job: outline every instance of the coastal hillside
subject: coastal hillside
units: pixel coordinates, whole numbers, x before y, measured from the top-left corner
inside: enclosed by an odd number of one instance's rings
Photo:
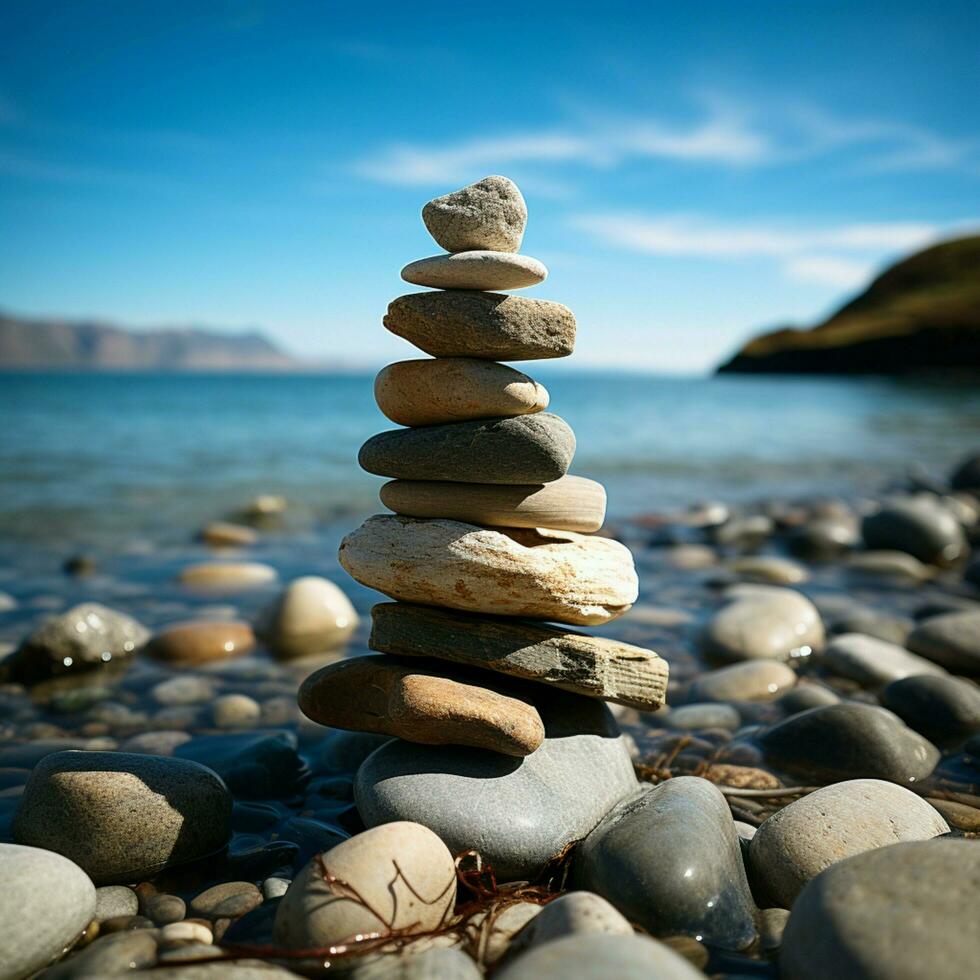
[[[226,370],[282,370],[297,367],[298,362],[278,348],[259,332],[249,331],[235,334],[221,333],[199,328],[167,328],[133,331],[99,322],[25,318],[0,312],[0,369],[111,370],[165,370],[188,371]]]
[[[717,370],[722,373],[910,374],[932,372],[980,373],[980,235],[937,244],[894,265],[877,277],[864,292],[841,308],[826,321],[810,329],[786,327],[756,337]]]

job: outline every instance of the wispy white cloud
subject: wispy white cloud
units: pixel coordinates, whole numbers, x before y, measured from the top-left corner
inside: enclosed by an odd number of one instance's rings
[[[788,164],[850,150],[849,165],[865,172],[958,169],[980,176],[980,142],[951,139],[922,127],[899,122],[834,115],[818,107],[788,99],[740,100],[710,92],[698,94],[699,113],[686,123],[598,110],[576,114],[572,120],[534,130],[482,134],[446,143],[401,143],[388,145],[375,154],[354,162],[351,169],[361,177],[396,185],[433,185],[472,179],[476,175],[519,165],[533,167],[574,165],[587,168],[613,168],[634,160],[658,160],[728,167],[755,167]]]
[[[577,215],[571,219],[572,226],[606,245],[641,254],[734,261],[757,258],[774,260],[783,274],[793,280],[843,287],[861,285],[884,257],[918,249],[949,233],[966,230],[977,222],[947,224],[911,222],[851,223],[833,226],[793,226],[782,224],[750,224],[719,221],[691,215],[651,217],[633,214],[602,213]]]

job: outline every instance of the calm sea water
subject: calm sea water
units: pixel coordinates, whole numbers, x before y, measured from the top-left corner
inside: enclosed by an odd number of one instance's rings
[[[0,374],[0,541],[107,542],[128,536],[173,539],[261,493],[283,494],[292,502],[295,521],[318,524],[374,510],[379,480],[357,470],[356,449],[370,434],[391,426],[373,404],[372,377],[345,375],[290,376],[111,374],[82,375]],[[550,373],[535,371],[552,393],[552,406],[576,431],[579,447],[573,471],[603,481],[609,492],[611,513],[620,516],[668,508],[696,500],[867,493],[916,466],[941,475],[960,454],[980,448],[980,393],[975,386],[886,380],[770,378],[683,378],[633,375]]]

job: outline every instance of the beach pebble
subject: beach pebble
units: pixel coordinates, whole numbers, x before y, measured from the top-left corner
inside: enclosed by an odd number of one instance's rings
[[[547,408],[550,399],[547,390],[527,375],[495,361],[459,357],[406,360],[389,364],[378,373],[373,387],[379,409],[392,421],[400,425],[415,426],[457,422],[475,419],[514,416],[538,412]]]
[[[828,632],[835,635],[853,633],[869,636],[904,648],[913,624],[909,618],[859,606],[841,614],[833,616],[829,621]]]
[[[157,703],[170,707],[201,704],[211,701],[215,695],[215,685],[213,681],[207,678],[195,675],[187,674],[174,676],[156,684],[150,689],[150,695]]]
[[[893,549],[908,553],[924,563],[945,565],[954,562],[968,550],[962,527],[950,511],[931,497],[907,497],[885,502],[879,510],[863,518],[861,529],[866,547],[870,549]]]
[[[494,913],[479,912],[468,921],[466,931],[475,947],[481,950],[483,963],[488,966],[496,964],[507,952],[513,938],[542,912],[542,906],[535,901],[515,902]]]
[[[920,623],[909,636],[908,643],[909,649],[955,673],[971,676],[980,676],[980,611],[949,613],[928,618]]]
[[[947,676],[933,676],[921,675],[904,678],[889,684],[880,694],[881,703],[900,717],[911,727],[937,744],[954,743],[980,731],[980,687],[963,679]]]
[[[96,890],[96,907],[93,918],[99,921],[118,916],[138,914],[139,908],[139,901],[137,895],[131,888],[120,885],[102,886]]]
[[[50,617],[26,637],[17,649],[3,664],[10,680],[29,683],[69,673],[88,670],[128,659],[145,645],[151,634],[132,617],[95,603],[82,603],[65,612]]]
[[[940,675],[945,673],[942,668],[928,660],[911,653],[902,647],[874,637],[855,633],[847,633],[831,637],[820,659],[822,664],[832,673],[852,679],[865,686],[878,686],[905,677],[921,674]]]
[[[372,655],[353,658],[328,665],[309,676],[299,689],[298,700],[302,712],[313,721],[329,727],[373,732],[395,736],[414,742],[435,745],[466,745],[521,757],[533,752],[544,739],[544,726],[534,705],[495,689],[493,676],[459,669],[415,667],[385,655]]]
[[[856,521],[851,517],[825,517],[812,520],[792,530],[787,537],[787,546],[792,553],[805,559],[817,561],[829,561],[857,546],[860,539]]]
[[[837,783],[817,790],[789,804],[764,821],[753,838],[749,851],[750,867],[773,905],[790,909],[802,888],[819,873],[831,865],[852,855],[902,841],[925,840],[949,832],[949,827],[936,810],[924,800],[904,787],[876,779],[861,779]]]
[[[213,547],[240,547],[253,545],[257,542],[258,536],[255,530],[250,527],[222,521],[216,521],[208,524],[202,529],[199,536],[207,544]]]
[[[518,186],[506,177],[493,175],[458,190],[434,199],[424,206],[422,216],[425,226],[437,243],[449,253],[487,249],[511,253],[519,251],[527,221],[527,208]]]
[[[127,975],[153,966],[157,958],[157,939],[152,930],[125,931],[97,937],[92,944],[46,971],[43,975],[44,980],[93,980],[97,978]]]
[[[668,672],[668,664],[652,651],[615,640],[546,625],[493,617],[480,617],[433,607],[402,603],[377,603],[372,609],[371,649],[399,656],[431,657],[536,681],[574,693],[594,697],[648,711],[658,709],[664,702]]]
[[[362,468],[377,475],[408,480],[443,480],[453,482],[484,484],[539,484],[557,480],[566,473],[574,455],[576,443],[572,430],[562,418],[549,413],[537,413],[515,417],[479,420],[382,432],[371,437],[360,449],[358,460]]]
[[[951,475],[950,484],[953,490],[980,492],[980,453],[968,455],[956,466]]]
[[[735,559],[726,563],[725,567],[741,579],[746,581],[777,585],[790,585],[805,581],[809,576],[806,568],[794,561],[770,555],[750,555]]]
[[[394,821],[368,830],[342,843],[306,864],[278,904],[274,928],[275,942],[288,947],[311,948],[341,942],[354,936],[394,928],[416,933],[433,929],[447,920],[452,911],[456,895],[456,877],[452,854],[432,831],[414,822]],[[324,878],[324,869],[345,884],[336,886]],[[355,889],[365,904],[350,900],[348,888]]]
[[[767,908],[760,911],[759,921],[760,947],[763,952],[772,953],[778,950],[782,943],[782,939],[790,914],[789,910],[781,908]]]
[[[344,976],[349,980],[480,980],[483,975],[472,959],[458,949],[450,948],[431,947],[420,951],[413,951],[410,944],[400,952],[377,956],[368,956]]]
[[[255,646],[255,638],[249,623],[235,622],[204,621],[182,623],[171,626],[154,635],[146,647],[146,654],[177,666],[192,665],[230,658],[250,652]]]
[[[293,972],[258,959],[236,959],[232,965],[221,961],[221,951],[213,947],[202,947],[194,943],[188,944],[176,956],[164,951],[160,956],[160,964],[174,962],[174,966],[158,966],[147,974],[147,980],[299,980],[299,975]],[[186,963],[185,959],[188,955],[197,961],[208,948],[212,956],[219,961],[211,963],[204,962]]]
[[[841,702],[840,696],[828,687],[809,681],[800,681],[797,686],[780,697],[778,703],[780,708],[788,715],[796,714],[814,707],[820,707]]]
[[[905,584],[917,584],[929,578],[932,573],[931,569],[913,556],[902,551],[890,550],[871,550],[852,554],[845,560],[845,568],[852,575],[863,579],[884,580]]]
[[[230,837],[231,797],[216,774],[200,765],[179,759],[124,753],[92,752],[63,752],[45,757],[33,771],[15,819],[14,835],[18,843],[55,849],[72,859],[99,885],[145,880],[162,870],[212,853],[223,847]]]
[[[184,567],[180,572],[178,578],[182,584],[201,591],[230,592],[269,584],[277,579],[277,573],[274,568],[260,562],[201,562]]]
[[[508,533],[448,520],[427,520],[381,515],[373,517],[342,540],[339,553],[340,564],[360,583],[401,601],[442,606],[472,612],[553,620],[576,625],[598,625],[622,615],[637,598],[638,582],[630,550],[612,539],[541,529],[512,529]]]
[[[811,601],[799,593],[788,589],[767,588],[764,592],[751,593],[731,600],[712,616],[702,634],[701,644],[705,654],[726,661],[738,661],[756,659],[786,660],[810,654],[821,649],[824,642],[824,629],[820,615]]]
[[[261,716],[261,706],[252,698],[246,695],[231,693],[216,698],[212,705],[212,717],[214,725],[219,728],[236,728],[249,727],[255,724]]]
[[[423,518],[443,518],[484,526],[536,528],[540,527],[589,533],[596,531],[601,527],[605,516],[606,496],[604,488],[594,481],[575,476],[566,475],[543,485],[511,485],[456,483],[446,481],[394,480],[384,485],[380,492],[381,502],[391,510],[402,515]]]
[[[137,734],[129,737],[120,744],[119,748],[121,752],[168,756],[172,755],[176,747],[187,741],[192,737],[189,733],[180,731],[151,731]]]
[[[811,709],[794,715],[763,731],[758,738],[768,762],[777,769],[830,781],[863,778],[882,779],[906,785],[922,780],[933,772],[941,754],[933,745],[904,724],[898,716],[878,706],[855,703],[841,703]]]
[[[783,938],[779,962],[782,976],[790,980],[866,980],[870,977],[886,977],[890,980],[958,980],[975,974],[979,941],[976,901],[980,878],[980,850],[974,841],[940,840],[899,843],[860,854],[834,865],[808,884],[794,904]]]
[[[531,257],[507,252],[484,250],[474,250],[453,254],[436,255],[411,262],[402,269],[401,278],[409,283],[441,289],[485,290],[513,290],[535,285],[544,281],[548,273],[543,263]]]
[[[195,943],[205,945],[210,945],[214,938],[212,929],[202,922],[193,920],[184,920],[184,921],[169,923],[161,928],[159,934],[159,943],[164,947],[188,943]]]
[[[929,804],[934,807],[950,826],[965,831],[975,833],[980,832],[980,808],[952,800],[933,798],[928,798]]]
[[[558,358],[570,355],[575,345],[576,323],[573,312],[560,303],[492,292],[454,290],[406,294],[390,302],[383,323],[388,330],[434,357],[465,357],[511,361]]]
[[[663,716],[663,721],[671,728],[694,731],[707,728],[735,730],[741,725],[741,716],[738,710],[729,704],[708,702],[688,704],[672,709]]]
[[[628,918],[656,935],[694,935],[709,945],[737,951],[750,945],[755,940],[754,906],[742,862],[741,847],[725,797],[713,784],[696,776],[675,777],[620,804],[605,817],[580,846],[575,865],[576,884],[604,896]]]
[[[240,732],[198,736],[175,748],[174,756],[194,761],[213,770],[221,777],[236,796],[249,799],[264,799],[290,795],[303,771],[303,764],[297,753],[297,737],[290,731],[260,731]]]
[[[272,876],[264,880],[262,884],[262,897],[266,902],[281,898],[287,890],[292,880],[277,876]]]
[[[689,696],[692,701],[770,701],[779,697],[796,684],[797,675],[789,666],[775,661],[758,660],[739,663],[702,673],[690,688]]]
[[[95,916],[97,900],[95,887],[84,871],[71,861],[52,851],[0,842],[0,927],[3,939],[0,943],[0,976],[5,980],[17,980],[29,976],[61,957],[76,941]]]
[[[358,809],[368,827],[394,820],[412,820],[429,827],[443,839],[454,854],[475,847],[493,867],[500,881],[532,878],[552,856],[570,842],[585,836],[613,805],[636,790],[637,784],[628,750],[608,709],[599,702],[549,691],[538,706],[546,727],[546,741],[524,760],[462,747],[420,746],[394,739],[370,755],[358,771],[355,787]]]
[[[183,899],[176,895],[165,893],[158,893],[147,896],[142,902],[142,913],[156,925],[161,926],[181,921],[186,917],[186,904]]]
[[[215,885],[201,893],[191,900],[190,909],[195,915],[210,919],[227,918],[238,918],[262,904],[263,898],[258,888],[250,882],[234,881]]]
[[[616,908],[600,895],[589,891],[571,891],[563,894],[546,905],[513,938],[507,955],[511,956],[537,946],[573,935],[598,934],[625,936],[634,935],[633,926]]]
[[[318,576],[304,576],[291,581],[274,600],[260,612],[255,629],[265,645],[277,656],[283,658],[301,657],[336,649],[344,645],[356,629],[359,621],[357,613],[346,595],[335,583]]]
[[[646,936],[579,934],[545,943],[516,958],[495,975],[495,980],[540,980],[553,977],[565,980],[594,980],[599,977],[626,980],[704,980],[704,974],[683,957],[664,944]]]

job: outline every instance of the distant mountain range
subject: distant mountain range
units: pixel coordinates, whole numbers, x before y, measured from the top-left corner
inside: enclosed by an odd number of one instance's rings
[[[26,318],[0,312],[0,369],[127,370],[219,371],[230,370],[290,370],[300,368],[303,364],[277,347],[259,331],[224,333],[196,327],[131,330],[100,322]]]
[[[895,264],[875,279],[866,290],[812,330],[787,327],[757,336],[718,369],[719,373],[880,374],[887,375],[935,373],[980,374],[980,235],[938,244]]]

